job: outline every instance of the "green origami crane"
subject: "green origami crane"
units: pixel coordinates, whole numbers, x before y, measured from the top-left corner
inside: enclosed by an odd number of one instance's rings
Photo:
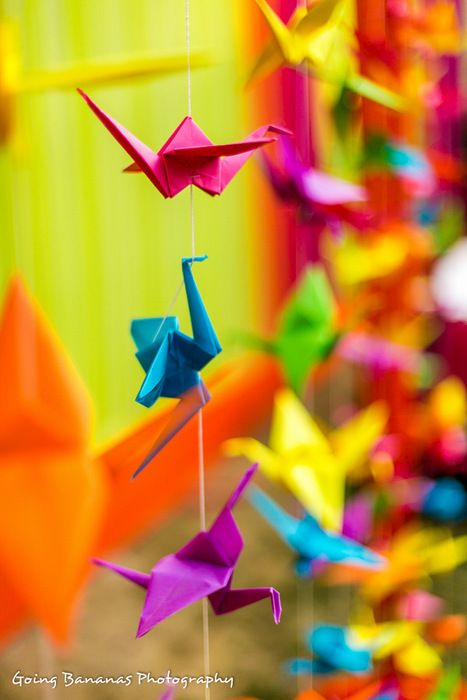
[[[302,389],[311,370],[319,363],[329,356],[339,338],[335,325],[336,304],[332,290],[323,267],[319,265],[310,265],[306,269],[287,302],[282,312],[276,337],[271,340],[261,342],[261,346],[264,350],[277,356],[281,361],[286,378],[291,387],[297,392]]]

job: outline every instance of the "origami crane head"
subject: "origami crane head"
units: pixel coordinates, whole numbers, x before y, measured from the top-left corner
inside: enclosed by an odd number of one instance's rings
[[[155,152],[139,140],[124,127],[98,107],[83,91],[78,90],[89,106],[106,128],[134,161],[125,171],[130,172],[143,172],[165,198],[174,197],[187,186],[193,185],[212,195],[219,195],[225,188],[255,150],[277,139],[267,134],[290,134],[289,130],[275,125],[269,125],[261,127],[240,142],[216,145],[209,139],[191,117],[185,117],[159,151]]]
[[[141,637],[165,619],[191,604],[207,596],[216,615],[224,614],[246,606],[266,598],[270,598],[275,622],[279,623],[281,611],[280,594],[273,588],[257,588],[231,589],[233,573],[243,547],[243,539],[232,514],[232,510],[256,471],[257,464],[248,470],[209,530],[200,532],[180,550],[161,559],[153,568],[150,574],[145,574],[99,560],[94,563],[108,568],[147,590],[146,597],[138,629],[137,636]]]
[[[384,568],[384,559],[359,543],[334,533],[330,533],[320,527],[315,518],[306,513],[302,519],[298,519],[288,514],[260,489],[256,488],[250,494],[249,500],[252,504],[281,537],[300,557],[297,568],[298,574],[307,574],[311,572],[314,561],[340,563],[371,569],[379,569]]]

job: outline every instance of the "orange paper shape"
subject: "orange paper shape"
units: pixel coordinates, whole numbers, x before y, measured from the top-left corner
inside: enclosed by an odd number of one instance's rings
[[[30,300],[20,279],[14,278],[9,288],[0,327],[0,385],[2,389],[0,408],[0,492],[3,496],[0,511],[0,562],[5,583],[14,589],[28,614],[59,643],[67,637],[73,605],[87,567],[87,561],[101,523],[104,505],[104,476],[88,452],[90,413],[88,398],[68,359],[43,316]]]

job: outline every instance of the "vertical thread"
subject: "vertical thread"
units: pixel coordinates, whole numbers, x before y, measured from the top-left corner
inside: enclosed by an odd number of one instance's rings
[[[187,64],[187,87],[188,109],[188,116],[192,117],[191,116],[192,111],[191,96],[191,51],[190,28],[190,0],[185,0],[185,22],[186,42]]]
[[[202,409],[198,413],[198,452],[199,474],[199,505],[200,525],[202,531],[206,529],[205,487],[204,439],[203,432],[203,414]],[[209,619],[208,600],[205,596],[202,601],[202,615],[204,672],[205,677],[210,676],[210,655],[209,632]],[[205,700],[210,700],[210,689],[207,685],[205,688]]]
[[[203,532],[206,528],[205,479],[204,445],[202,408],[198,413],[198,460],[199,482],[199,509],[200,527]],[[185,0],[185,21],[187,64],[187,98],[188,116],[191,117],[192,111],[191,84],[191,57],[190,34],[190,0]],[[210,674],[209,618],[208,601],[206,597],[202,600],[203,657],[204,663],[204,674],[207,678]],[[195,231],[194,208],[194,197],[193,186],[191,183],[190,188],[190,212],[191,234],[191,247],[192,261],[195,257]],[[205,686],[205,700],[210,700],[210,690],[208,686]]]

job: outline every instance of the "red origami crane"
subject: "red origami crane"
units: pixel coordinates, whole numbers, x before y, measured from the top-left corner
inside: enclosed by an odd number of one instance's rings
[[[134,161],[125,171],[130,172],[143,172],[165,198],[173,197],[189,185],[194,185],[211,195],[219,195],[256,149],[277,140],[268,133],[290,134],[290,130],[274,125],[262,126],[240,142],[216,145],[209,139],[191,117],[186,116],[160,150],[156,152],[139,140],[130,132],[102,110],[83,91],[78,90],[94,113]]]

